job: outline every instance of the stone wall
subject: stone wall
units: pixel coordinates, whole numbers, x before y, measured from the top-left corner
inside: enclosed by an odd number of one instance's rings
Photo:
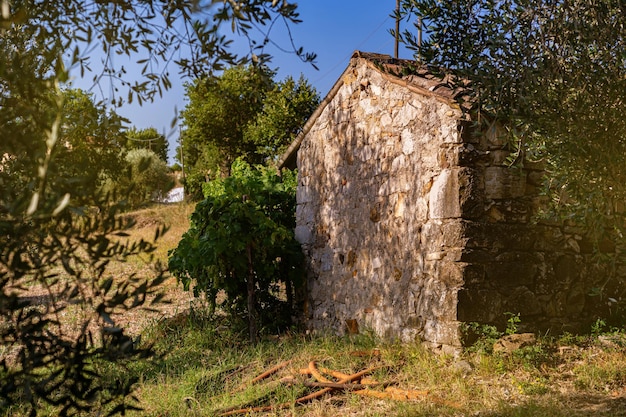
[[[389,75],[362,59],[353,59],[334,93],[301,141],[297,159],[299,174],[296,238],[301,242],[308,261],[308,299],[305,316],[309,328],[339,331],[370,328],[382,336],[413,340],[418,338],[434,346],[457,347],[461,344],[460,321],[472,321],[503,325],[507,312],[521,313],[522,323],[534,329],[559,328],[582,323],[589,315],[589,291],[594,284],[588,280],[583,237],[578,229],[530,222],[540,202],[537,191],[543,172],[528,163],[524,169],[507,168],[508,153],[495,128],[483,135],[472,135],[459,107],[444,97],[406,87],[406,81]]]
[[[458,164],[471,172],[466,182],[477,182],[473,208],[463,213],[459,233],[466,238],[463,252],[457,260],[464,265],[463,287],[458,294],[458,317],[459,321],[495,324],[503,329],[509,313],[520,314],[522,330],[558,333],[584,330],[596,317],[608,314],[606,301],[591,295],[602,283],[603,274],[593,262],[591,246],[584,236],[584,232],[580,227],[537,221],[537,213],[544,203],[539,193],[543,175],[542,166],[525,161],[522,168],[511,168],[507,159],[510,153],[504,150],[504,142],[496,129],[492,128],[484,135],[469,137],[465,146],[467,157]]]
[[[462,271],[442,255],[444,239],[457,239],[449,233],[459,222],[461,208],[457,198],[458,169],[441,167],[442,148],[451,150],[461,142],[457,122],[462,113],[439,99],[419,95],[389,81],[378,71],[365,64],[344,73],[343,85],[318,118],[300,146],[298,157],[299,178],[296,235],[309,259],[308,306],[308,323],[311,328],[345,330],[345,320],[356,320],[362,328],[368,327],[383,335],[412,339],[418,336],[440,343],[457,344],[456,317],[457,293],[462,285]],[[448,242],[461,250],[462,241]],[[433,240],[435,232],[445,235]]]

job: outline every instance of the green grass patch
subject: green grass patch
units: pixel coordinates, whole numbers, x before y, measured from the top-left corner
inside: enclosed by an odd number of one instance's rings
[[[191,312],[156,322],[144,332],[144,343],[153,343],[159,358],[136,363],[126,371],[139,378],[138,396],[145,410],[129,414],[133,416],[210,416],[226,410],[285,404],[291,405],[266,412],[251,412],[246,415],[297,416],[461,416],[579,416],[614,415],[623,404],[615,394],[620,385],[624,386],[624,351],[601,348],[572,345],[578,353],[572,361],[557,348],[566,340],[540,338],[537,344],[506,355],[467,350],[459,357],[432,354],[417,343],[402,344],[384,341],[369,333],[343,337],[328,335],[308,336],[297,332],[266,338],[254,345],[248,344],[244,326],[236,326],[228,317],[203,314],[202,310],[192,308]],[[299,372],[315,360],[318,366],[349,374],[374,367],[369,378],[405,390],[428,391],[423,397],[406,401],[365,397],[348,392],[337,391],[303,405],[294,404],[295,400],[318,389],[298,384],[291,385],[280,382],[285,378],[313,381]],[[272,367],[286,361],[291,363],[268,378],[253,384],[253,379]],[[585,402],[592,397],[593,407]]]

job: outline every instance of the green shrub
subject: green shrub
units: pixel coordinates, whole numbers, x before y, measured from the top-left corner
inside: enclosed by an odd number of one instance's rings
[[[197,297],[203,291],[214,308],[219,290],[224,290],[227,300],[221,305],[234,314],[247,316],[251,341],[255,341],[258,331],[258,325],[280,327],[288,325],[294,312],[296,291],[302,282],[302,253],[293,233],[295,225],[295,174],[287,171],[281,179],[273,169],[259,167],[254,169],[240,159],[233,164],[230,177],[212,181],[204,185],[205,200],[198,203],[191,219],[191,227],[184,235],[177,248],[170,252],[169,269],[183,284],[186,290],[192,288]]]

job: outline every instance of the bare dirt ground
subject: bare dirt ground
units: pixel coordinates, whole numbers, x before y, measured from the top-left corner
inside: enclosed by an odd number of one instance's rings
[[[194,206],[186,203],[159,205],[129,214],[136,220],[135,226],[128,231],[130,235],[127,239],[134,241],[141,239],[152,241],[157,227],[165,225],[170,228],[165,235],[159,239],[157,251],[153,260],[167,265],[167,252],[176,247],[183,233],[187,231],[189,226],[189,217],[193,211]],[[150,306],[153,296],[147,298],[146,308],[139,307],[116,314],[112,316],[116,326],[122,327],[126,335],[137,336],[147,326],[154,322],[189,310],[194,298],[192,293],[184,290],[177,280],[166,272],[166,281],[159,287],[165,295],[164,301]],[[26,290],[18,291],[23,294],[20,298],[34,308],[45,309],[55,303],[55,309],[61,306],[65,307],[56,317],[63,325],[61,329],[64,336],[71,340],[75,338],[81,330],[81,324],[88,319],[92,319],[88,328],[96,338],[100,333],[99,327],[103,323],[94,318],[93,306],[67,305],[59,295],[63,280],[57,285],[49,288],[41,284],[29,285]],[[133,257],[122,263],[113,263],[107,270],[107,276],[112,276],[117,284],[133,274],[149,279],[156,274],[149,261],[143,257]]]

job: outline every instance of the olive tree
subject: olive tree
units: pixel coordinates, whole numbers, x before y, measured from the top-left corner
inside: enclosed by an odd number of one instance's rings
[[[519,0],[513,1],[467,0],[444,1],[428,0],[403,0],[398,18],[415,19],[415,27],[404,31],[401,38],[415,53],[416,58],[436,71],[441,68],[454,71],[461,79],[472,80],[472,109],[483,123],[501,122],[508,127],[509,148],[515,155],[543,161],[546,167],[545,192],[551,204],[545,215],[564,221],[573,220],[588,230],[598,259],[608,261],[607,283],[624,263],[619,257],[624,251],[626,184],[626,93],[626,2],[611,0]],[[420,45],[416,34],[422,29],[426,40]],[[514,163],[523,163],[524,158],[517,158]]]
[[[285,1],[256,0],[240,1],[186,1],[144,0],[116,2],[65,0],[46,2],[32,0],[0,1],[0,125],[3,129],[0,144],[0,413],[18,404],[27,405],[34,416],[43,402],[57,407],[60,415],[94,412],[122,413],[136,405],[131,396],[134,380],[119,385],[98,375],[97,364],[103,361],[127,362],[138,356],[150,354],[150,349],[131,340],[115,320],[115,313],[147,305],[148,299],[159,302],[158,288],[163,279],[163,269],[155,264],[152,275],[115,277],[106,268],[110,262],[124,261],[129,255],[152,252],[154,245],[146,241],[128,242],[123,239],[132,222],[119,214],[125,197],[117,192],[102,194],[99,188],[73,186],[77,177],[65,167],[89,171],[90,160],[74,159],[75,144],[68,138],[67,107],[74,99],[63,92],[68,79],[91,72],[95,89],[107,80],[111,82],[109,103],[120,106],[123,102],[152,100],[170,86],[170,72],[173,62],[183,75],[202,76],[246,60],[262,63],[268,57],[263,50],[275,21],[298,23],[296,6]],[[128,79],[125,65],[115,65],[120,55],[143,67],[140,79]],[[233,37],[247,38],[250,52],[239,57],[228,48]],[[66,311],[71,305],[80,305],[87,312],[68,330]],[[106,140],[103,132],[84,134],[74,130],[81,139]],[[35,286],[44,289],[45,296],[35,299],[28,294]],[[103,58],[91,59],[93,49],[100,50]],[[312,60],[314,56],[297,52],[303,60]]]
[[[127,172],[121,181],[130,189],[128,200],[132,207],[136,207],[154,200],[163,198],[173,185],[173,181],[169,173],[169,169],[164,161],[155,153],[147,149],[140,149],[130,150],[125,156],[125,160],[127,164]]]

